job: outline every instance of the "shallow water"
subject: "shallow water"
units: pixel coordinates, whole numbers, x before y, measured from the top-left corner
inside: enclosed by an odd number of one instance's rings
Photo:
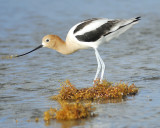
[[[90,127],[94,128],[99,127],[118,128],[129,127],[133,128],[137,127],[141,128],[160,127],[160,73],[160,37],[160,13],[159,9],[160,1],[158,0],[151,1],[147,0],[142,0],[140,4],[138,0],[120,1],[117,0],[113,1],[84,0],[66,1],[42,0],[36,1],[26,0],[28,1],[16,0],[12,1],[6,0],[1,0],[0,5],[0,56],[7,55],[24,53],[36,47],[41,44],[41,38],[47,34],[56,34],[60,36],[64,39],[71,26],[82,20],[94,17],[123,18],[129,18],[138,16],[142,16],[142,20],[136,25],[118,38],[102,45],[99,49],[101,55],[106,65],[105,77],[110,81],[117,82],[121,80],[131,83],[135,83],[139,89],[139,93],[134,97],[128,97],[128,100],[118,103],[95,104],[97,117],[75,121],[53,121],[49,127]],[[50,101],[48,97],[58,93],[59,82],[68,79],[78,87],[92,86],[92,81],[96,72],[97,64],[93,49],[82,50],[74,54],[66,56],[49,49],[44,48],[24,57],[8,60],[0,59],[0,128],[13,127],[11,128],[18,127],[22,128],[35,127],[41,128],[46,127],[43,121],[43,112],[52,106],[53,107],[59,107],[59,104],[55,101]],[[40,121],[37,123],[34,122],[35,117],[39,117]],[[19,123],[15,123],[17,119]],[[26,121],[30,119],[30,123]]]

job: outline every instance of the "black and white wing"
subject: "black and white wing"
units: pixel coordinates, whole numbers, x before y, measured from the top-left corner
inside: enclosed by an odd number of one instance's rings
[[[139,20],[140,20],[140,17],[135,17],[137,18],[134,18],[126,20],[118,20],[120,19],[114,20],[99,18],[95,18],[87,20],[84,21],[76,25],[72,28],[72,33],[77,40],[81,42],[95,42],[100,39],[105,38],[107,42],[108,41],[114,37],[119,36],[119,35],[127,30]],[[107,38],[108,36],[108,40]]]

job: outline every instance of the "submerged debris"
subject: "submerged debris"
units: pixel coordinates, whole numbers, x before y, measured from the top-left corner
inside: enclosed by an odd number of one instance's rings
[[[66,120],[68,120],[79,119],[94,116],[90,113],[93,111],[93,107],[92,109],[91,104],[92,103],[84,104],[78,102],[74,103],[70,103],[63,101],[61,101],[60,104],[61,104],[61,108],[59,110],[52,108],[51,108],[48,110],[44,112],[44,121],[47,123],[49,123],[50,119]]]
[[[61,86],[62,86],[60,92],[59,90],[59,94],[51,97],[51,99],[56,100],[100,100],[105,99],[103,100],[119,98],[121,99],[124,98],[128,95],[134,95],[138,93],[138,88],[133,84],[129,86],[126,83],[122,82],[116,83],[114,84],[105,80],[104,79],[102,83],[101,84],[99,80],[96,80],[94,83],[93,87],[78,89],[73,85],[71,83],[69,80],[65,80],[67,81],[63,82]]]

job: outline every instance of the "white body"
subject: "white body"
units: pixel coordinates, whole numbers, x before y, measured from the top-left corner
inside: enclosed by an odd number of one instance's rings
[[[130,28],[140,20],[140,17],[135,17],[137,18],[133,18],[126,20],[113,20],[104,18],[96,19],[91,19],[83,21],[73,26],[69,31],[66,38],[66,44],[67,44],[74,47],[74,48],[78,50],[81,49],[85,49],[91,47],[95,49],[95,53],[97,60],[98,65],[96,74],[94,80],[96,80],[97,79],[101,69],[101,73],[100,80],[102,83],[105,67],[105,65],[102,59],[99,54],[97,49],[100,44],[107,42],[114,38],[118,37],[119,35],[123,33]],[[80,38],[77,37],[80,36]],[[93,36],[92,34],[93,32]],[[92,40],[89,40],[90,39]],[[95,41],[92,41],[93,40]]]
[[[84,21],[81,22],[73,26],[69,31],[66,38],[66,43],[69,42],[73,44],[77,44],[79,48],[85,49],[90,47],[94,48],[98,48],[98,46],[102,43],[108,42],[109,41],[114,38],[116,38],[121,34],[123,33],[130,28],[135,24],[138,22],[134,22],[133,21],[136,19],[134,18],[127,20],[120,20],[118,21],[120,22],[109,31],[114,32],[106,36],[104,36],[95,42],[83,42],[78,40],[75,36],[78,35],[82,35],[86,32],[92,31],[93,30],[97,28],[103,24],[109,22],[107,21],[112,21],[111,19],[107,19],[103,18],[92,22],[92,23],[86,26],[86,27],[75,34],[73,32],[77,26],[84,22]],[[121,29],[117,30],[120,26],[123,26],[126,25],[125,27]],[[133,22],[133,23],[131,24],[128,23],[130,23]],[[128,24],[130,24],[128,26],[127,23]]]

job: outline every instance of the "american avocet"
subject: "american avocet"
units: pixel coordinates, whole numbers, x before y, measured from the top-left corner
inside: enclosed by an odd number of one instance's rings
[[[14,56],[17,57],[23,56],[30,53],[40,48],[45,47],[53,49],[63,54],[70,54],[76,52],[77,50],[90,48],[90,47],[94,49],[98,65],[96,74],[94,78],[95,81],[98,77],[101,69],[101,73],[100,80],[101,82],[103,79],[104,72],[105,68],[105,65],[102,59],[99,54],[99,53],[97,49],[99,45],[110,40],[115,37],[117,37],[124,32],[130,28],[140,20],[140,17],[135,17],[137,18],[132,18],[127,20],[125,19],[119,20],[121,19],[111,20],[113,19],[99,18],[95,18],[86,20],[79,23],[74,26],[70,29],[66,38],[66,42],[62,40],[59,36],[55,35],[47,35],[43,37],[42,41],[42,45],[41,45],[34,49],[26,53],[20,55]]]

